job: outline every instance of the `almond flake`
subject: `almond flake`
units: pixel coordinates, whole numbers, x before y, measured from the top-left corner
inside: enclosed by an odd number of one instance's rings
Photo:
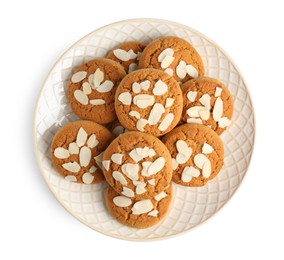
[[[126,163],[127,164],[123,164],[121,168],[123,173],[130,179],[132,180],[136,180],[137,181],[139,177],[138,174],[139,170],[139,166],[138,164]]]
[[[147,152],[148,156],[151,158],[156,155],[156,153],[154,149],[150,148]]]
[[[143,132],[145,131],[144,128],[148,123],[148,120],[142,118],[138,120],[136,124],[136,127],[138,131]]]
[[[195,165],[199,168],[202,169],[206,161],[207,162],[209,161],[210,162],[208,158],[203,154],[197,154],[196,156],[195,154],[194,161]]]
[[[231,123],[231,119],[230,121],[227,117],[223,117],[218,120],[218,125],[220,128],[224,128],[230,125]]]
[[[177,159],[172,158],[172,162],[173,170],[176,170],[178,168],[179,164],[176,160]]]
[[[155,84],[155,85],[152,91],[154,95],[159,96],[160,96],[164,94],[168,91],[168,87],[162,80],[158,80]]]
[[[54,156],[59,159],[65,159],[69,157],[70,155],[69,151],[67,149],[60,147],[59,147],[55,149],[54,152]]]
[[[62,165],[62,167],[68,171],[72,172],[77,173],[79,172],[81,168],[79,164],[76,162],[69,162]]]
[[[173,56],[174,54],[174,50],[171,48],[167,48],[165,49],[159,54],[158,59],[159,62],[162,62],[166,56]]]
[[[133,99],[133,103],[138,106],[138,107],[143,109],[149,107],[147,106],[152,106],[154,104],[155,100],[154,96],[146,94],[139,94],[141,95],[136,95]]]
[[[79,160],[81,167],[87,167],[89,165],[91,158],[91,149],[88,147],[85,146],[81,148],[79,155]]]
[[[122,185],[127,185],[127,181],[123,175],[118,171],[113,171],[112,175],[114,179],[120,183]]]
[[[214,96],[217,97],[219,97],[221,94],[223,89],[220,87],[216,87]]]
[[[136,187],[136,191],[135,189],[136,194],[137,194],[139,195],[144,193],[148,190],[145,189],[146,184],[144,183],[140,184],[139,183]]]
[[[74,142],[73,142],[69,144],[68,149],[70,154],[79,154],[79,149],[78,145]]]
[[[174,102],[174,98],[167,98],[166,100],[165,107],[168,108],[172,106]]]
[[[189,110],[188,108],[186,112],[188,116],[195,118],[198,118],[200,116],[199,113],[202,109],[203,110],[207,109],[202,106],[192,106],[194,107],[190,107]]]
[[[150,199],[145,199],[147,200],[142,200],[135,203],[132,208],[132,214],[134,215],[138,215],[146,213],[152,210],[153,209],[153,205]]]
[[[128,92],[123,92],[125,93],[121,93],[118,97],[118,100],[124,104],[125,105],[131,105],[132,99],[132,97],[130,93]]]
[[[113,162],[119,165],[121,165],[123,157],[123,154],[115,153],[113,155],[112,153],[111,159]]]
[[[204,94],[199,100],[199,102],[203,105],[209,110],[211,109],[211,107],[210,102],[211,98],[208,94]]]
[[[166,197],[167,197],[167,195],[163,190],[162,192],[155,196],[155,200],[159,202],[161,200]]]
[[[190,156],[179,153],[178,153],[176,157],[176,160],[178,164],[183,164],[187,162],[189,160]]]
[[[138,65],[135,63],[131,63],[128,68],[128,74],[138,69]]]
[[[119,136],[120,134],[124,133],[124,129],[125,130],[122,126],[118,125],[120,126],[116,126],[113,130],[112,132],[115,136]]]
[[[75,176],[71,175],[68,175],[64,177],[65,179],[65,180],[73,182],[77,182],[77,178]]]
[[[197,92],[195,91],[190,91],[187,93],[187,97],[190,102],[194,102],[196,98],[197,94]]]
[[[174,119],[174,114],[172,113],[170,113],[166,115],[160,124],[158,128],[160,131],[164,131],[168,129],[168,128],[171,124]]]
[[[77,146],[79,147],[83,146],[86,142],[87,138],[87,134],[85,130],[81,127],[80,128],[77,134],[76,141]]]
[[[214,105],[213,112],[213,118],[216,122],[222,117],[223,111],[223,102],[221,98],[219,97],[217,97],[217,98]]]
[[[104,105],[105,104],[105,100],[101,99],[92,99],[94,100],[90,100],[90,104],[95,105]]]
[[[104,152],[101,153],[95,157],[94,158],[96,162],[97,166],[99,166],[102,170],[102,160]]]
[[[136,163],[143,159],[143,156],[139,155],[138,156],[137,150],[138,148],[134,149],[129,153],[129,155]]]
[[[193,78],[199,77],[198,76],[198,72],[196,68],[194,66],[190,65],[186,65],[186,72]]]
[[[90,173],[95,173],[97,169],[95,166],[91,166],[89,170]]]
[[[87,142],[87,146],[90,148],[93,148],[97,146],[99,142],[96,138],[96,135],[94,134],[92,134],[89,138]]]
[[[154,210],[150,212],[146,215],[148,215],[153,217],[157,217],[159,212],[158,210]]]
[[[164,70],[164,72],[171,76],[173,76],[174,72],[173,69],[169,68],[168,68]]]
[[[149,176],[153,175],[157,173],[162,170],[165,164],[165,159],[164,157],[160,157],[158,158],[153,162],[152,163],[149,167],[147,171],[148,175]]]
[[[140,93],[141,89],[140,84],[138,82],[134,82],[132,85],[132,91],[137,94]]]
[[[102,163],[103,167],[107,170],[105,171],[109,171],[110,165],[110,160],[103,160]]]
[[[162,60],[161,67],[163,69],[167,68],[171,65],[175,58],[171,56],[167,55],[166,55],[164,59]]]
[[[137,58],[135,59],[139,60],[142,53],[138,51],[137,54]]]
[[[137,58],[137,54],[131,49],[129,50],[128,51],[128,52],[130,59],[134,59]]]
[[[178,152],[182,154],[187,155],[189,154],[189,148],[187,144],[184,140],[178,140],[176,143],[176,147]]]
[[[204,120],[208,120],[210,116],[210,111],[207,109],[203,109],[205,110],[200,110],[199,113],[201,119]]]
[[[198,177],[200,175],[200,171],[197,169],[191,166],[190,167],[186,166],[183,170],[181,178],[182,181],[186,183],[190,182],[193,177]]]
[[[91,78],[91,85],[93,85],[93,88],[96,89],[100,86],[104,78],[104,73],[105,72],[101,71],[98,67],[92,77],[89,77],[89,83]]]
[[[96,88],[97,91],[101,93],[105,93],[111,91],[114,85],[114,83],[112,81],[108,80],[106,80],[106,81],[102,83],[99,87]]]
[[[130,54],[126,51],[122,49],[115,49],[117,50],[113,50],[113,52],[116,57],[117,58],[123,61],[127,61],[131,59],[130,56]]]
[[[89,100],[86,94],[81,90],[75,90],[74,92],[74,96],[77,101],[81,104],[83,105],[87,105]]]
[[[202,120],[199,118],[188,118],[187,121],[187,123],[191,123],[202,124]]]
[[[87,184],[91,184],[93,182],[94,178],[94,177],[91,173],[87,172],[84,174],[83,173],[82,179],[83,183]]]
[[[208,178],[211,174],[211,165],[210,161],[206,161],[203,166],[202,170],[202,174],[204,178]]]
[[[118,196],[113,198],[113,202],[116,206],[121,207],[127,207],[131,205],[132,203],[131,199],[127,198],[123,196]]]
[[[134,197],[135,194],[134,193],[132,190],[124,186],[123,187],[123,192],[122,190],[121,194],[126,196],[129,197]]]
[[[85,71],[78,71],[80,72],[76,72],[75,75],[74,73],[71,79],[72,83],[77,83],[81,81],[87,76],[87,72]]]
[[[142,165],[143,169],[142,168],[141,175],[144,176],[148,177],[151,175],[148,174],[148,170],[152,163],[153,162],[146,161],[141,163],[143,164]]]
[[[91,94],[92,90],[90,84],[88,82],[84,82],[82,86],[83,88],[83,92],[87,95]]]
[[[155,186],[155,179],[154,178],[147,181],[150,185]]]
[[[186,76],[186,72],[187,74],[186,69],[186,64],[185,62],[181,60],[176,68],[176,73],[179,78],[184,79]]]
[[[132,111],[129,112],[129,115],[135,117],[136,119],[140,119],[141,117],[140,113],[137,111],[132,110]]]
[[[202,149],[202,153],[205,154],[209,154],[213,152],[214,150],[212,146],[205,142],[203,145]]]
[[[165,109],[163,105],[159,103],[155,103],[153,107],[150,112],[148,119],[148,124],[150,125],[154,125],[158,123],[162,115],[165,111]]]
[[[149,80],[146,80],[140,83],[141,89],[147,91],[149,88],[151,84]]]

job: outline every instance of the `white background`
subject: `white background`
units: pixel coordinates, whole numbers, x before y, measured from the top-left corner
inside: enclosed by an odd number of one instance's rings
[[[163,0],[141,1],[93,1],[20,1],[2,0],[0,6],[0,62],[1,70],[0,105],[2,120],[0,130],[1,155],[0,212],[0,259],[98,259],[102,258],[113,259],[188,259],[243,259],[256,258],[283,259],[284,205],[283,129],[280,125],[283,119],[284,89],[283,79],[284,69],[284,43],[283,32],[284,16],[280,1],[200,1],[167,1]],[[203,33],[220,45],[233,59],[241,71],[250,90],[256,113],[256,143],[251,165],[242,185],[232,199],[217,215],[201,226],[181,236],[161,241],[145,243],[123,241],[102,235],[81,224],[61,207],[48,189],[40,173],[33,151],[32,134],[33,114],[38,93],[46,75],[61,54],[65,51],[76,41],[88,33],[104,25],[121,20],[141,17],[162,18],[185,24]]]

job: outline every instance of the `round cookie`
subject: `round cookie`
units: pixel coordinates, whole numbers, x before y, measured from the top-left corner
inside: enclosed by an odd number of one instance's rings
[[[183,94],[184,107],[181,122],[184,123],[196,123],[203,124],[209,127],[215,131],[220,135],[226,128],[226,127],[230,125],[234,107],[233,99],[227,87],[218,80],[206,77],[200,77],[189,81],[185,83],[181,86]]]
[[[169,184],[172,178],[172,165],[170,153],[164,144],[157,138],[151,135],[138,132],[127,132],[116,138],[108,147],[105,151],[103,157],[103,172],[107,181],[114,190],[120,194],[131,198],[142,199],[156,196],[156,195],[164,190]]]
[[[147,228],[151,226],[155,225],[163,219],[166,215],[170,207],[173,195],[173,188],[171,184],[169,187],[154,197],[152,198],[142,200],[132,199],[118,194],[115,190],[110,187],[107,189],[105,199],[107,208],[113,217],[121,223],[131,227],[138,228]]]
[[[224,156],[224,148],[221,140],[217,133],[206,126],[198,124],[185,124],[178,127],[162,138],[162,140],[169,150],[171,154],[173,167],[173,181],[184,186],[203,186],[217,175],[223,166]]]
[[[115,97],[115,108],[119,121],[126,129],[134,131],[149,133],[155,136],[160,136],[165,134],[173,129],[179,121],[181,116],[183,105],[183,101],[181,89],[176,80],[163,71],[154,69],[143,69],[135,71],[123,78],[117,89]]]
[[[51,144],[51,157],[53,165],[58,172],[67,180],[75,182],[89,184],[98,183],[105,179],[101,170],[102,153],[114,138],[114,136],[104,127],[94,122],[83,120],[78,120],[64,125],[55,135]]]
[[[80,66],[74,73],[71,78],[68,88],[67,96],[73,112],[82,119],[94,121],[101,124],[105,124],[114,121],[116,117],[114,106],[114,98],[116,89],[120,81],[126,74],[124,68],[119,64],[110,59],[100,58],[96,58]]]
[[[121,45],[116,46],[116,48],[108,53],[106,57],[107,58],[111,59],[121,64],[124,68],[127,73],[128,73],[132,72],[138,68],[138,63],[140,56],[146,45],[144,43],[140,42],[132,41],[134,42],[126,42],[119,44]]]
[[[201,58],[198,53],[192,45],[186,41],[177,37],[169,36],[167,37],[162,37],[155,40],[148,44],[142,53],[140,57],[139,64],[139,68],[151,68],[162,69],[170,75],[174,77],[177,81],[183,83],[190,79],[195,78],[198,76],[204,76],[204,67],[203,62]]]

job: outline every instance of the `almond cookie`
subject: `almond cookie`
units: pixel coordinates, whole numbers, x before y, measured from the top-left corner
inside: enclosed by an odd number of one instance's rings
[[[175,127],[179,121],[182,113],[183,101],[181,89],[176,80],[163,71],[154,69],[144,69],[135,71],[128,75],[122,80],[117,89],[115,97],[115,108],[119,121],[126,129],[130,130],[143,132],[158,136],[165,134]]]
[[[125,69],[127,73],[128,73],[132,72],[138,68],[138,63],[140,56],[146,45],[144,43],[140,42],[126,42],[119,45],[113,50],[108,53],[106,57],[115,61],[121,64]]]
[[[89,184],[98,183],[105,179],[101,169],[102,153],[114,138],[114,136],[104,127],[94,122],[83,120],[80,120],[66,124],[58,131],[54,137],[51,146],[51,157],[53,165],[60,174],[65,177],[65,179],[73,182]]]
[[[182,83],[190,79],[195,78],[201,75],[202,77],[204,74],[204,67],[203,62],[201,58],[198,53],[192,45],[179,37],[162,37],[157,39],[153,41],[145,48],[140,57],[139,64],[139,68],[152,68],[161,69],[170,75],[174,77],[177,81]]]
[[[170,207],[173,195],[173,188],[171,184],[169,187],[154,197],[152,198],[140,200],[134,199],[129,198],[119,194],[113,189],[110,186],[107,190],[105,199],[107,208],[113,217],[121,223],[131,227],[138,228],[147,228],[151,226],[155,225],[163,219],[166,215]]]
[[[196,124],[185,124],[178,127],[162,138],[162,140],[169,150],[171,154],[173,167],[173,181],[184,186],[203,186],[217,175],[223,166],[224,154],[224,148],[221,140],[217,133],[204,125]]]
[[[73,112],[82,119],[94,121],[101,124],[105,124],[114,121],[116,117],[114,106],[114,97],[116,89],[120,81],[126,74],[123,67],[119,64],[111,60],[103,58],[97,58],[84,64],[78,68],[72,76],[69,84],[67,96]]]
[[[108,147],[104,152],[102,164],[105,177],[112,188],[120,194],[130,198],[135,198],[139,199],[153,197],[164,190],[170,183],[172,176],[172,165],[170,153],[164,144],[157,138],[151,135],[138,132],[127,132],[116,138]]]
[[[209,127],[215,131],[220,135],[226,128],[226,127],[230,125],[234,107],[233,103],[233,99],[227,87],[218,80],[206,77],[200,77],[184,83],[181,87],[182,88],[184,105],[182,118],[181,123],[194,123],[203,124]]]

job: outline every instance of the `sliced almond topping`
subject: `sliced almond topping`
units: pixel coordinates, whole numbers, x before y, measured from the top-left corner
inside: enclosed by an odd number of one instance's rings
[[[76,141],[77,146],[79,147],[83,146],[86,142],[87,138],[87,134],[85,130],[81,127],[80,128],[77,134]]]
[[[128,74],[138,69],[138,65],[135,63],[131,63],[128,68]]]
[[[214,96],[217,97],[219,97],[220,96],[222,92],[222,88],[220,87],[216,87]]]
[[[137,152],[137,150],[138,148],[134,149],[129,153],[129,155],[136,163],[143,159],[143,156],[139,155]]]
[[[118,136],[123,133],[124,133],[125,129],[121,126],[117,126],[113,129],[112,133],[116,136]]]
[[[115,153],[113,155],[112,153],[111,159],[113,162],[119,165],[121,165],[123,158],[123,154]]]
[[[178,152],[182,154],[187,155],[189,154],[189,148],[187,144],[184,140],[178,140],[176,143],[176,147]]]
[[[163,69],[168,68],[174,60],[175,58],[172,56],[166,55],[164,59],[162,60],[161,67]]]
[[[116,206],[121,207],[127,207],[131,205],[132,203],[131,199],[128,198],[123,196],[118,196],[113,198],[113,202]]]
[[[221,98],[219,97],[217,97],[217,98],[214,105],[213,112],[213,118],[216,122],[222,117],[223,111],[223,102]]]
[[[197,154],[196,156],[195,154],[194,161],[195,164],[198,168],[202,169],[205,163],[206,162],[210,162],[208,158],[203,154]]]
[[[102,170],[102,160],[104,152],[101,153],[97,156],[93,158],[95,159],[97,166],[99,166]]]
[[[199,102],[203,105],[209,110],[211,109],[210,101],[211,99],[210,95],[206,94],[204,94],[199,100]]]
[[[135,189],[136,194],[139,194],[137,195],[145,193],[147,190],[145,188],[146,184],[144,183],[140,184],[139,183],[136,187],[136,191]]]
[[[174,72],[173,69],[169,68],[165,69],[164,72],[166,72],[168,75],[173,76]]]
[[[195,91],[190,91],[187,93],[187,97],[190,102],[194,102],[196,98],[197,94],[197,92]]]
[[[155,178],[151,179],[147,181],[150,185],[155,186]]]
[[[155,200],[158,201],[162,200],[163,198],[167,197],[167,195],[163,190],[162,192],[155,196]]]
[[[137,54],[137,58],[135,59],[139,60],[142,53],[138,51]]]
[[[140,83],[141,89],[147,91],[149,88],[151,84],[149,80],[146,80]]]
[[[95,166],[91,166],[89,170],[90,173],[95,173],[97,169]]]
[[[103,82],[100,86],[96,88],[97,91],[101,93],[105,93],[111,91],[114,85],[114,83],[112,81],[108,80],[107,80]]]
[[[130,93],[128,92],[123,92],[125,93],[121,93],[118,97],[118,100],[124,104],[125,105],[131,105],[132,99],[132,97]]]
[[[84,82],[82,86],[83,88],[83,92],[87,95],[89,95],[92,91],[90,84],[88,82]]]
[[[174,50],[171,48],[167,48],[165,49],[159,54],[158,59],[159,62],[162,62],[167,55],[169,56],[173,56],[174,54]]]
[[[198,72],[196,68],[194,66],[190,65],[186,65],[186,72],[193,78],[199,77],[198,76]]]
[[[200,110],[199,113],[201,119],[204,120],[208,120],[210,116],[210,111],[207,109],[203,109],[205,110]]]
[[[79,164],[76,162],[69,162],[62,165],[62,167],[68,171],[72,172],[77,173],[79,172],[81,168]]]
[[[83,105],[87,105],[89,100],[86,94],[81,90],[75,90],[74,92],[74,96],[77,101]]]
[[[102,163],[103,167],[108,171],[110,167],[110,160],[103,160]]]
[[[129,51],[128,49],[128,52],[130,59],[134,59],[138,56],[137,55],[131,48]]]
[[[150,148],[147,152],[148,156],[151,158],[156,155],[156,153],[154,149]]]
[[[185,62],[181,60],[176,68],[176,73],[179,78],[184,79],[186,76],[186,72],[187,74],[186,69],[186,64]]]
[[[79,149],[78,145],[74,142],[73,142],[69,144],[68,149],[70,154],[79,154]]]
[[[132,180],[136,180],[137,181],[139,177],[138,174],[139,170],[139,166],[138,164],[126,163],[127,164],[123,164],[121,168],[123,173],[130,179]]]
[[[136,124],[136,127],[138,131],[143,132],[145,131],[144,128],[148,123],[148,120],[142,118],[138,120]]]
[[[178,168],[179,164],[176,160],[177,159],[172,158],[172,162],[173,170],[176,170]]]
[[[60,147],[59,147],[55,149],[54,152],[54,156],[60,159],[65,159],[69,157],[70,155],[69,151],[67,149]]]
[[[85,146],[80,149],[79,158],[79,160],[81,167],[85,167],[89,165],[91,158],[91,149],[88,147]]]
[[[90,104],[95,105],[104,105],[105,104],[105,100],[101,99],[92,99],[94,100],[90,100]]]
[[[90,148],[93,148],[97,146],[99,142],[96,138],[96,135],[94,134],[92,134],[89,138],[87,142],[87,146]]]
[[[212,146],[205,142],[203,145],[202,149],[202,153],[205,154],[209,154],[213,152],[214,150]]]
[[[77,182],[77,178],[75,176],[71,175],[67,175],[66,177],[65,175],[65,180],[73,182]]]
[[[129,112],[129,115],[135,117],[136,119],[140,119],[141,117],[140,113],[137,111],[132,110],[132,111]]]
[[[87,184],[91,184],[93,182],[94,178],[94,177],[91,173],[87,172],[84,174],[83,173],[82,179],[83,183]]]
[[[114,179],[120,183],[122,185],[127,185],[127,181],[123,175],[118,171],[113,171],[112,175]]]
[[[135,194],[134,193],[132,190],[124,186],[123,187],[123,192],[122,190],[121,194],[126,196],[129,197],[134,197]]]
[[[80,72],[75,72],[77,73],[73,74],[71,79],[72,83],[77,83],[83,80],[87,76],[87,72],[85,71],[78,71]]]
[[[162,115],[165,111],[165,109],[163,105],[159,103],[156,103],[151,110],[148,118],[148,124],[150,125],[154,125],[158,123]]]
[[[154,210],[150,212],[146,215],[148,215],[153,217],[157,217],[159,213],[159,211],[158,210]]]
[[[199,118],[188,118],[187,121],[187,123],[191,123],[202,124],[202,120]]]
[[[164,131],[168,129],[168,128],[171,124],[174,119],[174,114],[172,113],[170,113],[166,115],[160,124],[158,128],[160,131]]]
[[[151,175],[148,174],[148,170],[152,163],[153,162],[146,161],[144,162],[142,162],[142,166],[143,168],[141,172],[142,176],[146,176],[147,177]]]
[[[141,89],[140,84],[138,82],[134,82],[132,85],[132,91],[137,94],[140,93]]]
[[[133,103],[138,106],[138,107],[143,109],[144,108],[149,107],[147,106],[152,106],[154,104],[155,100],[154,96],[146,94],[139,94],[141,95],[136,95],[133,99]]]
[[[198,177],[200,175],[200,171],[197,169],[191,166],[190,167],[186,166],[183,170],[181,178],[183,182],[187,182],[186,183],[191,181],[192,177]]]
[[[101,71],[98,67],[95,72],[91,78],[90,77],[89,78],[89,83],[92,78],[91,85],[93,85],[93,88],[96,89],[99,87],[102,82],[104,78],[104,73],[105,72]]]
[[[189,160],[190,156],[179,153],[178,153],[176,157],[176,160],[178,164],[183,164],[187,162]]]
[[[113,50],[113,52],[116,57],[117,58],[123,61],[127,61],[131,59],[130,56],[130,54],[126,51],[122,49],[117,49]]]
[[[220,128],[224,128],[230,125],[231,123],[231,119],[230,121],[227,117],[223,117],[218,120],[218,125]]]
[[[188,108],[186,112],[188,116],[192,117],[197,118],[200,116],[199,113],[200,111],[206,109],[202,106],[192,106],[194,107],[190,107],[189,110]]]
[[[211,174],[211,165],[210,161],[206,161],[203,166],[202,170],[202,174],[204,178],[208,178]]]
[[[159,96],[160,96],[164,94],[168,91],[168,87],[162,80],[158,80],[155,84],[155,85],[152,91],[154,95]]]
[[[143,214],[148,212],[152,210],[153,209],[153,205],[150,199],[145,199],[147,200],[142,200],[135,203],[132,208],[132,214],[137,215]]]
[[[165,107],[167,108],[172,106],[174,102],[174,98],[167,98],[166,100]]]
[[[165,159],[164,157],[160,157],[158,158],[153,162],[152,163],[149,167],[147,171],[148,175],[149,176],[153,175],[157,173],[162,170],[165,164]]]

